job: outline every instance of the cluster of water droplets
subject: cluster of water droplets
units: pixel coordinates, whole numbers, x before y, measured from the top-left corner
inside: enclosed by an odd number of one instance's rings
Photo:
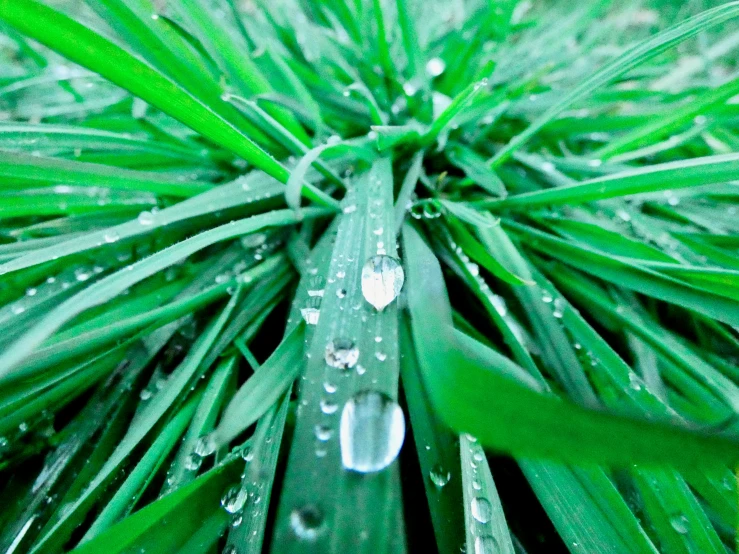
[[[477,438],[467,434],[461,437],[462,447],[467,447],[470,460],[470,467],[462,470],[471,472],[471,480],[468,485],[471,486],[469,511],[474,521],[471,530],[474,536],[473,548],[475,554],[495,554],[498,550],[498,542],[490,532],[490,523],[493,516],[493,506],[490,500],[484,494],[479,470],[479,465],[485,461],[484,452],[477,442]]]

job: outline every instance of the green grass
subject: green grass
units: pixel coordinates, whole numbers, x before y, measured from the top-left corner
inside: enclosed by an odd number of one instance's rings
[[[173,0],[0,0],[0,434],[0,552],[197,554],[437,552],[450,553],[724,554],[737,548],[739,437],[739,2],[568,2],[369,0]]]

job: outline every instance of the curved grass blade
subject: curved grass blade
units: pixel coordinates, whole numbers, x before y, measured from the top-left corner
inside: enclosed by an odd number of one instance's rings
[[[649,463],[670,463],[677,466],[692,467],[705,465],[713,461],[735,465],[739,459],[739,440],[703,434],[673,426],[625,417],[585,408],[535,392],[493,371],[459,355],[451,331],[451,313],[438,263],[417,232],[407,225],[404,229],[405,251],[408,262],[409,304],[412,316],[414,339],[421,367],[436,411],[452,428],[476,435],[483,445],[518,454],[579,462],[590,461],[625,464],[641,461]],[[612,436],[621,436],[620,449],[609,448]],[[505,423],[512,420],[520,422],[514,431]],[[426,295],[431,295],[437,301],[429,303]],[[489,391],[496,391],[494,399],[490,397]]]

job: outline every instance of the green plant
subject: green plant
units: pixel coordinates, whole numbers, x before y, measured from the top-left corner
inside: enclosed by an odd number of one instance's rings
[[[0,469],[4,478],[0,544],[4,552],[150,553],[449,552],[723,553],[734,548],[737,501],[739,378],[739,141],[737,56],[739,1],[710,7],[701,2],[601,3],[368,0],[237,2],[233,0],[93,0],[77,1],[0,0],[0,276]]]

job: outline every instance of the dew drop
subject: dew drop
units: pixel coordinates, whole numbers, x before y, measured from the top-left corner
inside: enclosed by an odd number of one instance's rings
[[[451,478],[451,473],[443,468],[440,464],[436,464],[431,470],[429,476],[431,480],[436,487],[441,488],[445,486],[449,482]]]
[[[306,323],[306,324],[311,325],[317,325],[320,315],[320,310],[316,308],[311,307],[301,308],[301,315]]]
[[[329,415],[333,414],[338,410],[338,405],[334,402],[323,398],[320,402],[320,408],[323,413]]]
[[[474,554],[494,554],[498,551],[498,547],[497,542],[492,535],[482,535],[476,537],[474,543]]]
[[[197,471],[200,467],[202,463],[202,458],[195,454],[189,454],[185,459],[184,465],[187,470],[192,471]]]
[[[120,236],[117,231],[113,230],[108,230],[104,235],[104,239],[106,243],[113,243],[119,240]]]
[[[211,435],[206,435],[199,438],[194,449],[195,454],[201,457],[205,457],[210,455],[214,453],[217,448],[215,441]]]
[[[676,514],[670,517],[670,524],[675,531],[680,534],[687,534],[689,531],[689,521],[687,517],[683,514]]]
[[[154,220],[153,214],[149,211],[142,211],[138,216],[138,220],[139,224],[146,226],[151,225]]]
[[[359,357],[359,351],[355,344],[351,339],[339,338],[335,338],[326,346],[325,353],[325,361],[329,366],[341,369],[352,369],[356,364]]]
[[[471,512],[475,520],[483,524],[490,521],[492,514],[492,505],[486,498],[480,497],[474,497],[471,503]]]
[[[92,276],[92,272],[86,268],[82,267],[76,269],[74,273],[76,280],[81,282],[86,281]]]
[[[315,430],[315,434],[316,438],[320,441],[327,441],[331,438],[332,434],[331,428],[325,425],[316,425]]]
[[[426,65],[425,69],[426,73],[429,77],[436,77],[440,75],[444,72],[446,66],[444,61],[440,58],[436,57],[429,60]]]
[[[295,535],[301,539],[311,541],[316,539],[322,529],[323,521],[323,513],[314,505],[309,504],[293,510],[290,515],[290,521],[291,527]]]
[[[362,292],[365,299],[378,310],[383,309],[398,297],[404,282],[404,271],[398,260],[386,255],[378,255],[368,259],[362,270],[361,280]]]
[[[248,493],[239,485],[235,485],[228,488],[221,499],[221,505],[228,513],[233,514],[241,511],[247,499]]]
[[[399,454],[405,436],[405,422],[403,413],[398,404],[385,394],[374,391],[363,391],[358,393],[345,404],[341,414],[340,427],[340,442],[342,462],[346,469],[362,473],[370,473],[380,471],[392,463]]]

